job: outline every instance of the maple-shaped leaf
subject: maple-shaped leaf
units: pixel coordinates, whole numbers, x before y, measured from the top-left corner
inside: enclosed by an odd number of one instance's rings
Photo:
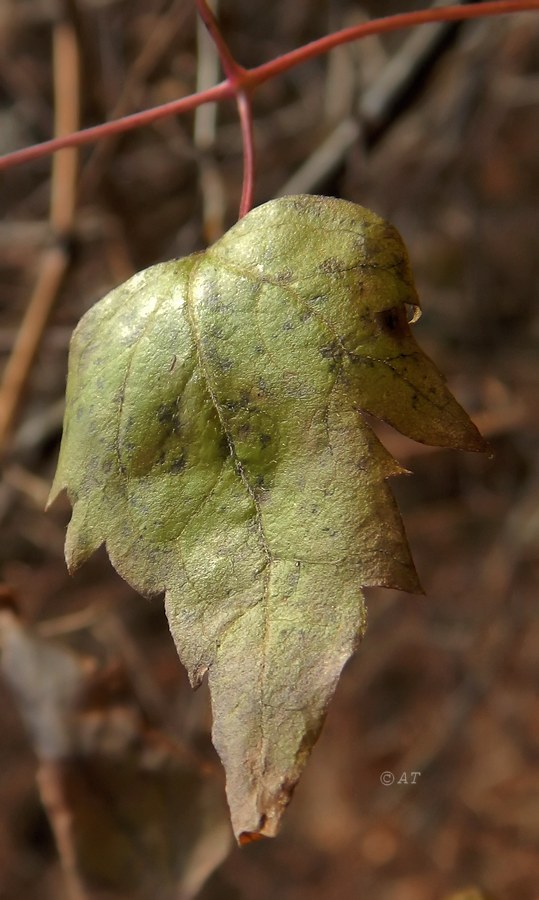
[[[213,740],[225,766],[233,826],[239,841],[274,833],[318,733],[343,665],[356,647],[366,624],[362,587],[379,584],[413,591],[419,588],[399,513],[385,479],[404,471],[385,450],[365,421],[364,412],[376,415],[418,441],[470,450],[483,450],[484,441],[412,336],[406,312],[419,307],[404,245],[396,230],[370,211],[346,201],[310,196],[279,198],[252,211],[206,252],[153,266],[114,290],[83,317],[71,345],[64,434],[52,499],[66,486],[74,509],[66,541],[67,564],[73,570],[105,541],[112,564],[136,589],[146,594],[165,592],[166,611],[177,648],[195,686],[208,673],[214,715]]]

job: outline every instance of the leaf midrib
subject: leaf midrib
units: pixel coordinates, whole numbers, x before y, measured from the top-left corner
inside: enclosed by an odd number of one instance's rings
[[[272,565],[274,560],[264,529],[260,505],[235,448],[233,437],[225,422],[221,408],[212,385],[211,379],[203,353],[201,337],[192,292],[194,281],[204,259],[202,255],[194,264],[188,275],[186,291],[186,310],[199,365],[211,400],[228,443],[235,471],[242,482],[252,502],[255,512],[262,551],[268,562],[264,568],[264,578],[260,603],[262,608],[263,624],[263,632],[261,644],[261,661],[259,681],[260,687],[260,707],[259,711],[260,733],[260,767],[263,775],[267,743],[265,723],[265,702],[269,631],[269,594]]]

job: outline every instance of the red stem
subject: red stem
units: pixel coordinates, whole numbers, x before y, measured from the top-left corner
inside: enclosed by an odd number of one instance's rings
[[[228,80],[233,82],[237,76],[244,71],[235,60],[232,55],[221,32],[217,21],[212,11],[207,4],[206,0],[196,0],[197,8],[200,17],[204,23],[217,49],[222,65],[223,69]]]
[[[213,102],[229,98],[234,96],[234,88],[227,80],[210,89],[105,123],[78,131],[72,134],[42,142],[13,152],[0,157],[0,171],[49,155],[65,147],[81,146],[111,135],[127,132],[152,123],[160,119],[190,111],[207,102]]]
[[[222,34],[218,23],[212,11],[207,4],[206,0],[196,0],[198,12],[216,46],[228,82],[234,89],[241,127],[243,154],[243,175],[242,194],[239,212],[239,218],[243,217],[252,208],[254,189],[255,153],[254,144],[252,107],[250,91],[244,87],[244,80],[247,74],[246,70],[235,61]]]
[[[429,23],[458,21],[526,11],[539,10],[539,0],[493,0],[493,2],[476,3],[465,6],[450,6],[393,15],[344,29],[323,37],[281,56],[270,62],[248,70],[248,84],[258,85],[302,63],[321,55],[338,46],[369,36],[378,35]]]
[[[270,62],[249,70],[240,70],[235,79],[235,84],[228,79],[212,88],[171,102],[65,136],[18,150],[0,157],[0,171],[50,154],[65,147],[81,146],[109,135],[125,132],[147,125],[162,118],[187,112],[207,102],[215,102],[237,95],[239,87],[252,89],[273,77],[345,43],[365,37],[434,22],[467,20],[517,12],[539,10],[539,0],[496,0],[489,2],[453,7],[438,8],[402,14],[376,20],[336,32],[288,53]]]
[[[241,90],[237,96],[237,102],[241,125],[243,150],[243,178],[242,193],[239,212],[240,219],[252,208],[254,191],[255,153],[254,148],[253,121],[251,99],[249,93],[245,90]]]

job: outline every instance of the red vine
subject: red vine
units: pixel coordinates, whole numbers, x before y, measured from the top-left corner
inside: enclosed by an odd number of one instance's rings
[[[162,105],[148,109],[99,125],[15,151],[0,157],[0,171],[46,156],[66,147],[82,146],[108,136],[142,127],[163,118],[184,113],[206,103],[235,97],[241,122],[244,159],[244,173],[240,217],[248,211],[252,203],[254,175],[254,150],[252,128],[251,94],[258,86],[298,65],[325,53],[336,47],[368,36],[377,35],[430,23],[468,20],[519,12],[539,10],[539,0],[495,0],[463,6],[439,7],[385,17],[335,32],[252,69],[245,69],[234,60],[215,19],[205,0],[196,0],[198,11],[213,39],[220,56],[227,79],[214,87]]]

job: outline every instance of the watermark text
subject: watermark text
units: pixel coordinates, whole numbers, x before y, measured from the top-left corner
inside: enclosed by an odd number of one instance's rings
[[[390,786],[394,784],[409,785],[415,785],[418,781],[422,773],[419,771],[405,771],[399,772],[385,771],[380,774],[380,783],[385,786]]]

